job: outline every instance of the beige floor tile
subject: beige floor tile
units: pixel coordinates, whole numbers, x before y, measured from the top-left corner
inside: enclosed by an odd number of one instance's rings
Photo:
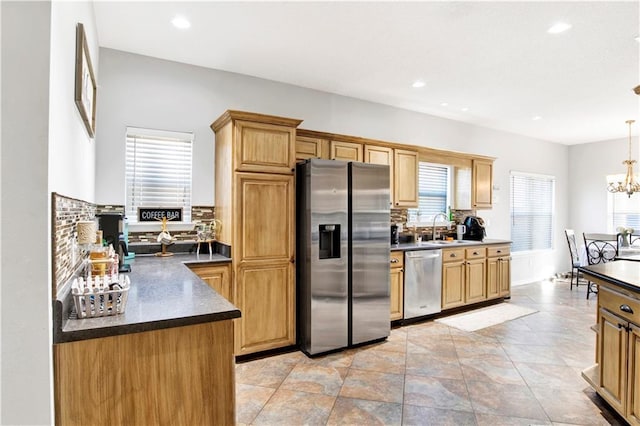
[[[337,396],[342,386],[344,378],[341,372],[335,367],[330,367],[305,363],[297,364],[281,385],[279,389],[284,389],[335,396]]]
[[[393,403],[338,397],[329,418],[328,425],[365,425],[369,426],[380,425],[400,425],[402,421],[402,405],[398,403]]]
[[[405,370],[405,354],[400,352],[386,351],[380,350],[376,347],[371,349],[359,351],[354,357],[351,367],[359,370],[376,371],[385,373],[404,374]]]
[[[406,374],[434,377],[448,379],[463,380],[462,370],[457,356],[441,356],[432,354],[420,353],[407,353],[406,370]]]
[[[508,385],[486,382],[466,382],[474,411],[478,413],[490,414],[511,417],[515,417],[537,419],[547,421],[548,417],[531,391],[527,386],[514,385],[506,384]]]
[[[428,407],[408,405],[404,405],[403,412],[403,425],[412,426],[414,425],[419,426],[427,425],[442,426],[472,426],[476,424],[473,412],[450,410]]]
[[[526,382],[531,387],[542,387],[558,389],[582,390],[588,385],[581,376],[576,373],[574,369],[568,366],[545,364],[523,363],[515,362],[514,364]]]
[[[477,357],[476,359],[466,358],[460,360],[461,365],[464,378],[468,381],[486,381],[504,384],[526,385],[522,377],[511,361],[506,361],[501,357]]]
[[[595,405],[586,392],[560,389],[554,389],[551,391],[546,387],[531,387],[532,391],[553,423],[564,423],[578,425],[607,425],[619,422],[610,415],[603,415],[599,407]]]
[[[331,396],[279,389],[271,398],[256,418],[252,424],[257,425],[325,425],[335,402],[335,397]]]
[[[241,424],[250,424],[256,417],[273,394],[276,389],[243,384],[236,384],[236,421]]]
[[[293,368],[295,364],[281,361],[269,358],[270,359],[262,359],[239,364],[236,365],[236,383],[275,388],[279,386]]]
[[[397,403],[402,403],[403,397],[404,375],[400,374],[392,374],[369,371],[359,370],[351,368],[344,382],[339,396],[343,397]]]
[[[405,378],[404,403],[409,405],[422,406],[452,410],[473,411],[470,399],[467,390],[464,380],[453,380],[431,377],[407,375]]]
[[[549,425],[553,424],[549,421],[545,421],[538,419],[529,419],[513,417],[509,417],[486,414],[480,413],[476,413],[476,421],[478,426],[528,426]]]

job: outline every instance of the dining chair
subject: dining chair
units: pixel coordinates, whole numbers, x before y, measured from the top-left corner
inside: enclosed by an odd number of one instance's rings
[[[579,276],[578,269],[581,265],[580,263],[580,259],[575,238],[574,230],[570,229],[565,229],[565,233],[568,244],[571,263],[571,274],[570,289],[571,291],[574,284],[574,276],[575,278],[575,284],[577,288],[579,284]]]
[[[588,264],[592,265],[609,262],[615,260],[618,254],[618,234],[612,234],[588,233],[583,233],[586,255]],[[588,282],[587,293],[586,298],[589,298],[590,293],[596,293],[598,292],[596,283]]]

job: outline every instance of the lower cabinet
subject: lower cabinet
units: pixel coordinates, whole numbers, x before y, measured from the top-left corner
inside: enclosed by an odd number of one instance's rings
[[[231,265],[229,264],[222,265],[200,264],[188,264],[187,266],[213,289],[232,303],[234,303],[231,284]]]
[[[391,321],[403,319],[403,306],[404,296],[403,292],[404,286],[404,251],[392,251],[390,258],[390,317]]]
[[[477,247],[473,248],[465,249],[465,303],[468,304],[479,302],[486,300],[486,259],[485,254],[487,250],[483,247]]]
[[[502,297],[506,297],[510,295],[510,266],[511,262],[509,246],[496,246],[487,248],[487,298],[490,299]]]
[[[597,368],[597,380],[594,384],[598,393],[632,425],[640,425],[640,373],[638,369],[640,365],[640,300],[633,299],[625,295],[600,286],[598,297],[598,329],[597,342],[599,357]]]
[[[449,250],[443,250],[442,283],[442,310],[465,305],[465,272],[466,264],[464,256],[464,249],[453,249]]]
[[[236,324],[235,333],[236,337],[235,342],[236,355],[242,355],[272,349],[284,347],[295,344],[295,281],[293,264],[289,262],[267,263],[252,263],[248,262],[237,267],[236,284],[234,299],[234,304],[242,311],[242,316]]]

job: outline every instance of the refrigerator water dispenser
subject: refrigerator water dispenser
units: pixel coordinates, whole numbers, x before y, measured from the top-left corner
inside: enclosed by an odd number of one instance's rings
[[[333,259],[340,258],[340,224],[319,224],[319,259]]]

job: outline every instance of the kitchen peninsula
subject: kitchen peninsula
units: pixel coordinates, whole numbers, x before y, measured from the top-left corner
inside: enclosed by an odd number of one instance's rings
[[[136,257],[130,274],[131,284],[125,312],[119,315],[85,319],[70,317],[72,301],[68,292],[62,292],[54,302],[54,359],[56,424],[233,424],[235,420],[235,399],[233,343],[233,318],[240,318],[240,311],[189,269],[194,265],[228,265],[231,260],[220,255],[204,256],[199,261],[194,254],[168,257]]]
[[[640,264],[632,261],[619,260],[602,264],[587,266],[579,268],[586,278],[598,285],[596,359],[596,364],[583,371],[582,375],[602,398],[606,400],[613,408],[631,424],[640,424],[640,375],[638,371],[640,364]]]

